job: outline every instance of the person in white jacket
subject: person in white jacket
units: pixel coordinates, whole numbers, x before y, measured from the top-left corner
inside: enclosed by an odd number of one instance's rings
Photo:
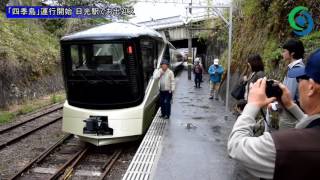
[[[155,72],[154,77],[155,79],[159,79],[160,100],[161,113],[161,117],[167,119],[169,119],[171,114],[171,103],[172,95],[175,89],[175,79],[173,71],[172,72],[169,68],[169,61],[167,60],[162,60],[161,63],[161,68]]]

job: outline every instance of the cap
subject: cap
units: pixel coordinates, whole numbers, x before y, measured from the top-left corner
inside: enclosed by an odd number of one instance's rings
[[[288,75],[291,78],[298,78],[305,75],[311,78],[316,82],[320,84],[320,48],[310,55],[310,56],[307,61],[307,63],[306,67],[301,67],[293,68],[289,70]]]
[[[219,65],[219,59],[214,59],[214,65]]]
[[[163,59],[160,64],[163,65],[161,64],[165,64],[169,65],[169,61],[165,59]]]

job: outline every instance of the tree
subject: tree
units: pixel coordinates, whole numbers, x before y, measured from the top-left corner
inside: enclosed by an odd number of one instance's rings
[[[0,1],[0,11],[5,12],[6,8],[7,3],[8,5],[9,0],[4,0]]]

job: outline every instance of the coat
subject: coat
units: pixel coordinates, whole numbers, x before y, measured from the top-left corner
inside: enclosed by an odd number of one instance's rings
[[[220,83],[222,78],[222,74],[224,73],[224,69],[221,65],[215,66],[217,65],[211,65],[209,68],[208,72],[210,76],[210,81],[214,83]]]

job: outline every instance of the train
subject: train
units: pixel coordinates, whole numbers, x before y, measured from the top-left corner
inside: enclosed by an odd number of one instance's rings
[[[158,80],[153,78],[154,71],[160,67],[160,63],[162,59],[167,59],[170,63],[171,69],[176,70],[183,64],[183,60],[182,56],[168,40],[156,31],[146,27],[128,22],[115,22],[103,25],[62,37],[60,41],[61,51],[61,62],[66,95],[66,100],[63,106],[63,110],[62,131],[78,136],[83,141],[99,146],[137,140],[142,137],[150,125],[157,111],[159,104]]]

